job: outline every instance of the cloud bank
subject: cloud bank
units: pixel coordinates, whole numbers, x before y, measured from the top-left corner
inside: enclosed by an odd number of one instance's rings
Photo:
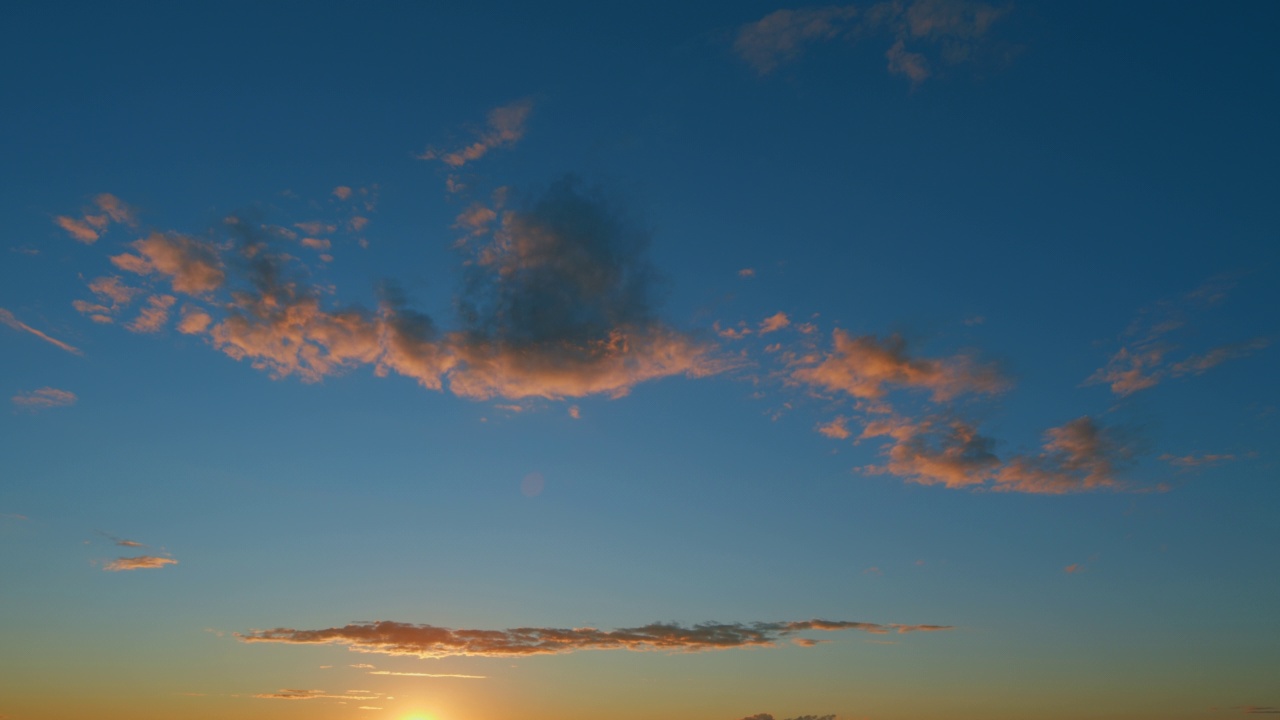
[[[886,624],[814,619],[809,621],[740,623],[702,623],[688,627],[672,623],[655,623],[643,626],[605,631],[593,628],[518,628],[502,630],[453,629],[388,621],[350,624],[342,627],[313,630],[280,628],[236,634],[241,641],[298,644],[340,644],[360,652],[435,658],[458,656],[506,657],[568,653],[585,650],[616,650],[694,652],[745,647],[774,647],[778,641],[806,631],[858,630],[877,634],[923,632],[949,630],[951,626]]]

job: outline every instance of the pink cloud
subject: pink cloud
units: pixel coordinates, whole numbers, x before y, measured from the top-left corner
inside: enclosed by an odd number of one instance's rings
[[[944,401],[965,393],[996,393],[1005,389],[1008,383],[992,365],[977,365],[971,357],[961,355],[940,359],[913,358],[908,354],[906,341],[896,334],[882,341],[873,336],[854,337],[837,329],[833,334],[834,350],[815,365],[799,368],[793,372],[793,379],[828,390],[845,392],[858,399],[879,399],[892,387],[927,390],[935,400]]]
[[[511,657],[567,653],[585,650],[611,650],[693,652],[748,647],[775,647],[779,640],[788,639],[801,632],[855,630],[877,634],[923,632],[949,630],[951,626],[884,624],[843,621],[810,620],[812,621],[739,623],[703,623],[689,627],[670,623],[656,623],[639,627],[606,631],[593,628],[518,628],[503,630],[453,629],[388,621],[349,624],[343,627],[314,630],[280,628],[236,634],[241,641],[299,644],[340,644],[361,652],[436,658],[456,656]]]
[[[145,238],[130,244],[140,255],[123,254],[111,257],[111,261],[121,269],[138,274],[144,275],[156,272],[169,278],[175,291],[191,295],[198,295],[218,289],[225,281],[225,274],[216,248],[211,244],[181,234],[156,232]]]
[[[54,221],[74,239],[85,244],[91,244],[95,242],[99,239],[99,232],[83,220],[79,220],[66,216],[57,216]]]
[[[6,309],[0,307],[0,322],[16,330],[29,333],[67,352],[77,355],[83,355],[82,351],[78,348],[56,339],[20,321],[13,313]]]
[[[1158,458],[1180,469],[1189,469],[1220,464],[1220,463],[1233,461],[1237,459],[1234,454],[1207,454],[1198,456],[1194,455],[1175,456],[1170,454],[1164,454]]]
[[[825,424],[819,424],[816,429],[820,434],[833,439],[846,439],[850,437],[851,433],[848,427],[846,418],[842,417],[838,417]]]
[[[332,194],[340,200],[347,200],[352,194],[352,189],[347,186],[338,186],[333,189]]]
[[[142,308],[139,315],[125,327],[134,333],[150,333],[159,332],[168,321],[171,308],[177,300],[173,295],[153,295],[148,298],[146,306]]]
[[[102,567],[106,571],[127,571],[143,569],[155,569],[162,568],[167,565],[178,564],[177,560],[165,557],[143,555],[143,556],[119,558],[108,562]]]
[[[113,195],[108,193],[96,195],[94,201],[98,208],[105,213],[114,222],[136,227],[137,222],[135,210]]]
[[[783,329],[791,325],[791,321],[784,312],[779,312],[761,321],[758,331],[760,335],[763,335]]]
[[[74,405],[78,398],[73,392],[50,387],[44,387],[30,391],[17,394],[11,398],[13,404],[26,409],[35,410]]]

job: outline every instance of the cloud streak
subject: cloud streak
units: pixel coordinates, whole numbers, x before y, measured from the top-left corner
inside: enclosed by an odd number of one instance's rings
[[[0,322],[16,330],[29,333],[67,352],[77,355],[83,355],[82,351],[76,347],[52,337],[20,321],[13,313],[6,309],[0,307]]]
[[[280,628],[236,634],[241,641],[295,644],[339,644],[360,652],[435,658],[459,656],[511,657],[568,653],[586,650],[610,650],[696,652],[746,647],[775,647],[779,641],[803,632],[854,630],[879,634],[922,632],[950,630],[951,626],[886,624],[814,619],[809,621],[740,623],[703,623],[687,627],[672,623],[659,623],[607,631],[593,628],[518,628],[502,630],[454,629],[389,621],[350,624],[342,627],[313,630]]]
[[[870,335],[856,337],[837,329],[833,334],[834,349],[817,363],[795,369],[792,376],[795,380],[829,391],[841,391],[855,398],[869,400],[881,399],[892,387],[928,391],[935,401],[944,401],[963,394],[993,394],[1006,389],[1008,382],[993,365],[978,363],[967,355],[958,355],[947,358],[921,358],[910,355],[904,338],[894,335],[882,340]]]
[[[493,149],[512,146],[523,137],[527,118],[532,109],[532,102],[526,99],[493,109],[488,114],[486,128],[480,132],[475,142],[453,151],[443,151],[433,148],[429,148],[417,158],[425,160],[438,160],[453,168],[459,168],[470,162],[480,159]]]

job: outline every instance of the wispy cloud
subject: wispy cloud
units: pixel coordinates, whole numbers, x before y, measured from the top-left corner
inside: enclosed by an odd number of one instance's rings
[[[175,297],[171,295],[153,295],[148,298],[146,306],[142,308],[139,315],[125,327],[134,333],[155,333],[162,329],[169,319],[170,310],[176,301]]]
[[[66,407],[74,404],[79,400],[73,392],[50,387],[44,387],[33,390],[19,393],[11,398],[12,403],[19,407],[30,410],[38,410],[59,407]]]
[[[1195,455],[1191,454],[1179,456],[1168,454],[1162,454],[1159,459],[1179,469],[1191,469],[1219,464],[1236,460],[1236,454],[1213,454]]]
[[[568,653],[585,650],[612,650],[693,652],[746,647],[774,647],[778,641],[806,631],[856,630],[878,634],[921,632],[949,630],[951,626],[887,624],[842,621],[810,620],[809,621],[740,623],[704,623],[691,626],[663,623],[606,631],[593,628],[518,628],[503,630],[453,629],[388,621],[349,624],[343,627],[314,630],[280,628],[236,634],[241,641],[301,644],[340,644],[361,652],[423,657],[480,656],[502,657]]]
[[[6,309],[0,307],[0,322],[14,329],[29,333],[63,350],[76,355],[83,355],[83,352],[78,348],[50,336],[20,321],[13,313]]]
[[[429,148],[418,157],[425,160],[440,160],[451,167],[456,168],[481,158],[494,148],[512,146],[524,136],[525,124],[532,107],[532,102],[526,99],[493,109],[489,112],[485,129],[479,132],[475,142],[453,151],[444,151],[434,148]]]
[[[1154,386],[1166,379],[1202,374],[1227,361],[1248,356],[1269,346],[1272,341],[1264,337],[1214,347],[1202,352],[1182,355],[1180,359],[1175,359],[1182,347],[1168,339],[1187,326],[1194,314],[1221,303],[1232,286],[1231,281],[1216,279],[1175,300],[1160,302],[1142,311],[1122,335],[1123,345],[1114,352],[1105,365],[1086,378],[1084,385],[1105,384],[1117,395],[1126,396]]]
[[[835,720],[836,715],[805,715],[784,719],[787,720]],[[775,720],[774,716],[768,713],[762,713],[747,717],[741,719],[743,720]]]
[[[345,693],[333,693],[322,690],[306,689],[282,689],[276,692],[255,694],[253,697],[261,699],[269,699],[299,701],[306,700],[356,700],[365,701],[382,699],[383,694],[358,691],[349,691]]]
[[[971,59],[992,25],[1006,13],[1008,9],[969,0],[895,0],[863,6],[847,5],[778,10],[740,28],[733,46],[740,57],[761,75],[770,74],[783,64],[796,60],[812,45],[839,40],[853,41],[873,37],[892,37],[891,44],[885,53],[888,72],[906,77],[916,85],[932,76],[938,62],[954,65]]]
[[[854,337],[840,329],[833,332],[834,349],[819,361],[798,368],[791,374],[795,380],[830,391],[842,391],[855,398],[873,400],[883,397],[888,390],[895,387],[928,391],[935,400],[945,400],[967,393],[996,393],[1006,389],[1009,383],[992,364],[980,364],[968,355],[958,355],[947,358],[926,358],[912,357],[903,338],[896,335],[882,340],[870,335]]]
[[[105,563],[103,567],[104,571],[127,571],[145,569],[158,569],[170,564],[178,564],[178,560],[167,557],[143,555],[144,556],[118,558]]]
[[[372,671],[367,674],[374,675],[405,677],[449,678],[460,679],[487,679],[488,676],[463,674],[448,674],[434,673],[412,672],[378,671]]]

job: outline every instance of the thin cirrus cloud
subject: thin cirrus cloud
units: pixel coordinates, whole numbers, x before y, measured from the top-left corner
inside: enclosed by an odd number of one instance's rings
[[[253,698],[297,701],[312,700],[357,700],[364,701],[379,700],[383,698],[383,694],[364,691],[348,691],[344,693],[333,693],[322,690],[310,689],[290,689],[286,688],[273,693],[263,693],[255,694]]]
[[[75,404],[78,399],[74,393],[64,390],[51,387],[45,387],[19,393],[11,398],[11,402],[18,407],[30,410],[39,410],[60,407],[65,407]]]
[[[501,222],[473,242],[458,300],[458,328],[446,333],[428,315],[412,310],[393,283],[384,284],[378,309],[328,308],[323,301],[325,293],[307,283],[295,257],[273,249],[281,234],[234,217],[226,223],[237,242],[221,245],[176,233],[155,233],[130,245],[137,252],[111,256],[111,262],[122,270],[168,282],[174,293],[191,298],[182,308],[179,332],[205,337],[215,349],[280,378],[294,376],[311,383],[365,365],[378,375],[399,374],[416,380],[421,386],[476,400],[579,397],[589,395],[624,396],[638,383],[676,375],[702,377],[725,369],[713,346],[657,319],[652,291],[656,274],[645,258],[648,236],[629,222],[618,205],[572,178],[564,178],[520,209],[503,210]],[[129,329],[139,332],[154,332],[164,326],[178,298],[157,290]]]
[[[367,674],[382,676],[409,677],[445,678],[462,679],[487,679],[487,676],[479,675],[412,672],[380,671],[371,671]]]
[[[882,340],[874,336],[853,336],[841,330],[835,330],[833,334],[834,349],[823,357],[801,362],[791,375],[795,380],[830,391],[842,391],[855,398],[873,400],[881,398],[893,387],[928,391],[938,402],[969,393],[993,394],[1006,389],[1009,383],[992,364],[978,364],[971,356],[958,355],[947,358],[920,358],[911,356],[904,338],[894,335]]]
[[[424,160],[438,160],[453,168],[458,168],[483,157],[495,148],[512,146],[524,136],[526,120],[532,109],[532,102],[526,99],[493,109],[488,114],[486,127],[478,133],[478,138],[473,142],[461,148],[451,151],[444,151],[434,148],[429,148],[417,157]]]
[[[1175,300],[1166,300],[1142,311],[1122,335],[1123,343],[1108,359],[1106,364],[1084,380],[1083,385],[1106,384],[1115,395],[1126,396],[1155,386],[1167,379],[1202,374],[1227,361],[1248,356],[1268,347],[1272,342],[1265,336],[1219,346],[1197,353],[1184,353],[1180,345],[1170,339],[1190,324],[1193,316],[1222,303],[1232,286],[1229,280],[1218,278]]]
[[[853,41],[876,36],[892,37],[892,43],[885,52],[886,68],[892,74],[907,77],[915,86],[932,76],[939,61],[951,65],[971,60],[991,26],[1006,13],[1007,9],[968,0],[915,0],[905,3],[898,1],[871,4],[799,8],[778,10],[739,28],[733,47],[740,58],[762,75],[770,74],[782,65],[796,60],[812,45],[839,40]]]
[[[678,624],[660,623],[606,631],[593,628],[518,628],[503,630],[454,629],[389,621],[350,624],[342,627],[313,630],[282,628],[236,633],[237,638],[248,643],[337,644],[361,652],[434,658],[461,656],[507,657],[571,653],[586,650],[614,650],[692,652],[748,647],[775,647],[779,641],[807,631],[857,630],[877,634],[941,631],[950,630],[952,626],[888,624],[818,620],[807,621],[740,623],[703,623],[687,627]]]
[[[67,352],[77,355],[83,355],[82,351],[76,347],[52,337],[43,332],[28,325],[19,320],[12,312],[4,308],[0,308],[0,322],[16,330],[29,333]]]
[[[117,558],[102,565],[104,570],[114,572],[148,569],[159,569],[169,565],[178,564],[177,560],[172,558],[159,556],[141,555],[143,556]]]

